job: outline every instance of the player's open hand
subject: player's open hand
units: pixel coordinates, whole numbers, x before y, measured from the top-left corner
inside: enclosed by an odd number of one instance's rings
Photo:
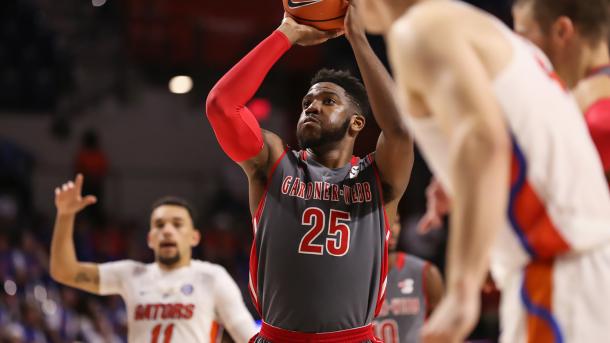
[[[446,194],[440,183],[435,179],[433,179],[426,189],[426,197],[427,199],[426,212],[418,223],[417,227],[418,233],[425,234],[432,230],[441,228],[443,223],[443,217],[449,214],[451,205],[449,197]]]
[[[83,198],[81,194],[83,182],[83,174],[78,174],[74,181],[70,181],[55,189],[55,203],[58,214],[68,215],[72,215],[77,213],[86,207],[97,202],[96,196],[88,195]]]
[[[344,0],[349,5],[345,18],[345,35],[347,39],[351,42],[357,38],[362,38],[366,39],[366,31],[359,12],[359,0]]]
[[[285,14],[282,22],[278,29],[280,31],[285,34],[292,43],[304,46],[318,45],[330,39],[335,38],[343,34],[343,30],[338,30],[322,31],[310,26],[297,23],[294,19]]]
[[[422,343],[462,343],[474,327],[477,321],[480,310],[480,299],[478,293],[470,290],[469,295],[459,294],[449,291],[445,296],[424,326],[421,332],[422,338]]]

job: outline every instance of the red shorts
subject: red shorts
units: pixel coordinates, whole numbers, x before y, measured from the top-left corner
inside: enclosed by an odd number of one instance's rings
[[[361,343],[365,342],[380,343],[382,342],[374,337],[373,328],[371,324],[363,327],[339,331],[323,333],[305,333],[286,330],[275,327],[263,322],[260,333],[251,339],[249,343],[260,343],[264,342],[281,343]]]

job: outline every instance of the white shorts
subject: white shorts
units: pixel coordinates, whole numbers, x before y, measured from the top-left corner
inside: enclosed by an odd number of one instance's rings
[[[578,254],[569,254],[556,258],[554,262],[533,262],[523,269],[509,276],[502,290],[502,298],[500,311],[501,321],[501,343],[587,343],[610,342],[610,245],[606,245],[595,250]]]

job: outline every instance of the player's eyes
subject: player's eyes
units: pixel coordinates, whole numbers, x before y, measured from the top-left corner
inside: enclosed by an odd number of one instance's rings
[[[304,109],[305,108],[306,108],[310,106],[311,105],[311,101],[307,100],[308,101],[304,101],[302,105]]]
[[[326,105],[329,105],[336,104],[336,101],[332,98],[325,98],[323,103]]]

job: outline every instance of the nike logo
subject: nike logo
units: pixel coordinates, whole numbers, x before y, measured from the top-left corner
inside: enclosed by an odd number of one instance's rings
[[[288,0],[288,7],[292,9],[293,9],[310,5],[321,2],[323,0],[312,0],[300,1]]]

